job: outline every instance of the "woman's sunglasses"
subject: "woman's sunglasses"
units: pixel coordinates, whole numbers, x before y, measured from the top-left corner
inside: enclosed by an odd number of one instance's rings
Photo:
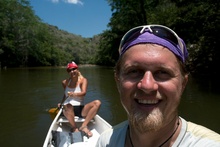
[[[169,28],[165,26],[159,25],[145,25],[143,26],[139,26],[132,29],[127,32],[123,37],[120,43],[119,50],[120,56],[123,52],[123,49],[125,44],[132,41],[138,37],[141,34],[147,31],[150,32],[156,36],[157,36],[168,41],[174,45],[180,47],[181,51],[183,54],[184,56],[184,48],[183,43],[182,43],[180,38],[179,37],[174,31]]]
[[[70,68],[72,69],[68,69],[67,72],[70,73],[72,71],[76,70],[78,68]]]

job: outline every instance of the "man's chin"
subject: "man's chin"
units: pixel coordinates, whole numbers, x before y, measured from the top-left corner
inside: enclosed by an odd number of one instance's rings
[[[147,114],[143,112],[137,111],[132,111],[135,113],[130,114],[130,118],[129,119],[130,123],[134,129],[135,128],[138,129],[140,133],[143,133],[151,131],[155,131],[159,130],[162,126],[163,122],[163,116],[160,110],[159,109],[155,109],[149,114]]]

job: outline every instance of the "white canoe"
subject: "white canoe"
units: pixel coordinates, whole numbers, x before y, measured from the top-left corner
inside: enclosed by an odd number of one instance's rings
[[[78,142],[68,145],[69,146],[80,147],[84,147],[86,146],[91,147],[95,147],[97,141],[101,133],[106,130],[111,128],[113,127],[102,118],[98,115],[96,115],[92,121],[88,124],[88,127],[93,134],[93,136],[88,138],[85,136],[83,136],[83,142]],[[62,109],[60,109],[58,113],[54,119],[50,127],[44,142],[43,147],[54,147],[52,139],[53,138],[52,133],[52,131],[66,132],[70,132],[71,127],[68,121],[62,114]],[[79,128],[84,120],[83,118],[75,117],[75,121],[77,125]]]

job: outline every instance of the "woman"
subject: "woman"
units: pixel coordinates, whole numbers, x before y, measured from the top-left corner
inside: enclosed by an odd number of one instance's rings
[[[84,104],[84,96],[86,95],[88,82],[86,78],[82,76],[79,70],[78,69],[78,65],[74,62],[72,62],[67,64],[67,73],[68,71],[70,77],[69,78],[62,81],[62,85],[64,89],[64,96],[62,102],[64,106],[64,112],[63,112],[65,116],[69,121],[72,127],[71,132],[76,132],[81,131],[85,133],[87,137],[91,137],[93,135],[91,131],[88,129],[87,125],[90,121],[97,113],[100,107],[101,103],[99,100],[95,100],[85,105]],[[74,118],[76,116],[83,117],[86,119],[85,120],[80,128],[77,128]],[[58,106],[62,105],[59,102]]]

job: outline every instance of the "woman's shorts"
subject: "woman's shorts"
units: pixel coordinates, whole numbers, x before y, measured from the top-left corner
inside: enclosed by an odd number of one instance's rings
[[[75,116],[82,117],[82,111],[84,107],[84,105],[79,105],[81,106],[73,106],[73,109]]]

